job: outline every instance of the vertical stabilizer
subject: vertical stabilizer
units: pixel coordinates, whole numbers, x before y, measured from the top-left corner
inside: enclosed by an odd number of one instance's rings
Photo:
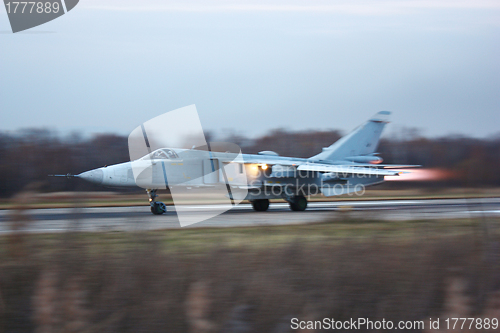
[[[340,139],[329,147],[323,149],[321,153],[310,158],[311,160],[322,161],[339,161],[344,159],[347,157],[369,155],[375,153],[378,145],[381,134],[386,124],[391,113],[388,111],[380,111],[365,123],[359,126],[350,133]]]

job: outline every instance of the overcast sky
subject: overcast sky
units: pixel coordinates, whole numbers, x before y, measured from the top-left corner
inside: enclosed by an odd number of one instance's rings
[[[471,0],[393,1],[329,1],[297,0],[239,1],[81,0],[77,7],[60,18],[22,33],[12,34],[5,10],[0,9],[0,130],[7,131],[30,127],[46,127],[65,133],[76,130],[86,134],[109,131],[126,135],[144,121],[171,110],[195,103],[204,129],[221,133],[225,128],[252,137],[278,127],[294,130],[313,129],[350,129],[381,109],[393,111],[393,122],[389,132],[405,126],[421,128],[427,136],[441,136],[453,133],[484,137],[500,132],[500,1]]]

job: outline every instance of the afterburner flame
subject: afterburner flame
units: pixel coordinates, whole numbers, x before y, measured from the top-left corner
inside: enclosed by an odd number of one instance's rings
[[[397,169],[402,172],[399,176],[393,177],[385,177],[385,181],[433,181],[442,180],[452,177],[449,171],[438,169],[426,169],[422,168],[416,169],[412,168],[410,169]]]

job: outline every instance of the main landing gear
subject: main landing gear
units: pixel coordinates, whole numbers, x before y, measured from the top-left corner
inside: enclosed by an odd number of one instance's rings
[[[289,204],[291,210],[294,211],[302,211],[306,210],[307,206],[307,200],[304,196],[300,195],[297,195],[292,197],[286,198],[285,199]],[[255,211],[267,211],[269,207],[269,199],[254,199],[256,200],[251,200],[251,202],[252,206]]]
[[[255,211],[267,211],[269,207],[269,199],[257,199],[251,201],[252,206]]]
[[[145,191],[147,191],[151,208],[151,212],[155,215],[159,215],[164,214],[167,210],[166,206],[163,202],[159,202],[155,201],[157,194],[156,195],[157,190],[152,190],[148,189]]]
[[[300,195],[298,195],[293,197],[288,201],[289,203],[290,209],[294,211],[302,211],[306,210],[307,206],[307,200],[304,196]]]

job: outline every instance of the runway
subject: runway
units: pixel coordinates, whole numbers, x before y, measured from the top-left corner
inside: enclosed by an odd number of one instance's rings
[[[241,204],[222,214],[188,227],[225,227],[279,225],[317,222],[334,219],[341,219],[346,217],[367,219],[394,220],[410,220],[491,217],[500,217],[500,198],[478,198],[476,199],[448,199],[402,200],[348,201],[334,202],[309,202],[307,210],[303,212],[295,212],[290,210],[287,203],[279,203],[271,204],[268,212],[254,212],[250,204]],[[124,231],[169,229],[180,228],[179,221],[173,206],[169,206],[166,214],[158,216],[152,215],[148,206],[127,207],[79,208],[37,209],[23,211],[19,217],[19,211],[4,210],[0,211],[0,234],[12,233],[13,220],[19,220],[16,227],[24,232],[39,233],[65,232],[70,230],[90,232],[103,231]],[[192,205],[188,208],[195,214],[206,212],[216,209],[221,209],[221,205]]]

